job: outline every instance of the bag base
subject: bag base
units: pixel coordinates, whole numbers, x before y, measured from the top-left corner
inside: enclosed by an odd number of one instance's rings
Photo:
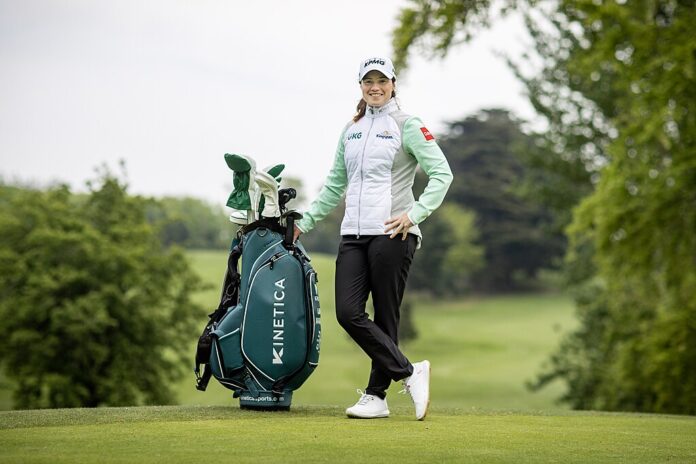
[[[283,391],[280,395],[269,391],[260,391],[255,396],[252,392],[244,391],[239,396],[241,409],[268,410],[289,410],[292,399],[292,391]]]

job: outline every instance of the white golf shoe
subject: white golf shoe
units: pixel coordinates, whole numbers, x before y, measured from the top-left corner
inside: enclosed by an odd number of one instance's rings
[[[426,416],[430,400],[429,395],[430,373],[430,363],[427,359],[423,361],[413,364],[413,372],[411,376],[403,380],[404,390],[401,391],[409,393],[413,401],[417,420],[423,420]]]
[[[347,417],[368,419],[373,418],[383,418],[388,417],[390,413],[387,404],[386,399],[382,399],[377,396],[364,393],[359,389],[357,391],[361,396],[356,404],[346,409]]]

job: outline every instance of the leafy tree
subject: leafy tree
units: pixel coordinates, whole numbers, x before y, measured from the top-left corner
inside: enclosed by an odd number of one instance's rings
[[[483,266],[483,248],[477,244],[478,232],[475,226],[475,214],[447,201],[431,215],[427,220],[420,224],[423,237],[421,249],[417,250],[410,270],[408,284],[409,288],[439,296],[458,294],[471,289],[471,276]]]
[[[531,10],[526,17],[543,64],[540,74],[526,79],[532,102],[549,118],[548,146],[569,162],[582,163],[597,185],[574,214],[570,234],[569,268],[578,298],[581,327],[566,338],[535,386],[539,387],[558,377],[570,385],[565,399],[575,407],[686,413],[696,413],[696,233],[696,84],[696,40],[693,34],[696,6],[692,0],[664,1],[597,1],[565,0],[541,7],[548,21],[535,21]],[[489,8],[486,2],[465,5],[459,10],[447,7],[455,2],[418,0],[412,4],[429,18],[441,18],[434,24],[421,19],[419,28],[403,20],[394,38],[404,54],[413,42],[429,34],[440,39],[454,36],[459,30],[478,26],[468,19]],[[508,2],[507,6],[528,7],[528,2]],[[441,40],[444,53],[452,41]]]
[[[162,241],[166,245],[176,244],[186,248],[226,249],[229,245],[237,228],[228,220],[229,210],[222,207],[194,197],[165,197],[147,199],[146,214],[148,221],[156,227]],[[289,209],[296,209],[304,200],[304,194],[301,179],[290,177],[283,177],[281,188],[294,187],[297,192],[297,197],[288,204]]]
[[[569,20],[582,26],[588,47],[577,52],[575,73],[590,80],[593,68],[610,67],[616,71],[606,85],[614,96],[616,106],[621,109],[611,120],[617,131],[608,148],[610,160],[594,193],[581,203],[570,231],[574,246],[590,241],[596,250],[594,261],[603,289],[600,298],[604,300],[605,323],[601,332],[608,353],[604,362],[589,366],[574,365],[562,352],[549,373],[558,377],[566,370],[583,376],[589,370],[600,372],[595,391],[584,399],[607,409],[686,413],[696,413],[696,236],[696,104],[696,42],[692,29],[696,16],[696,5],[692,2],[657,2],[619,5],[587,5],[574,3],[564,14]],[[590,312],[597,306],[587,305]],[[570,394],[579,397],[571,387]]]
[[[565,243],[559,229],[553,226],[555,220],[549,209],[542,206],[538,201],[523,194],[521,180],[527,176],[526,166],[521,162],[518,153],[529,151],[533,141],[521,132],[518,122],[506,110],[484,110],[478,114],[450,124],[449,133],[439,141],[447,156],[457,180],[450,188],[448,200],[476,212],[476,227],[479,233],[478,243],[485,249],[485,265],[472,275],[473,287],[482,290],[509,290],[518,286],[515,276],[521,272],[532,278],[539,269],[553,266],[563,252]]]
[[[73,195],[65,185],[44,191],[3,187],[0,191],[0,331],[0,362],[15,386],[14,405],[18,408],[32,408],[171,403],[174,399],[173,385],[188,363],[188,349],[195,332],[195,323],[204,311],[191,302],[191,294],[200,284],[180,251],[163,247],[154,229],[145,219],[146,200],[128,194],[125,186],[109,173],[104,173],[90,187],[89,195]]]
[[[228,247],[234,230],[227,218],[227,214],[222,207],[211,205],[203,200],[191,197],[166,197],[159,199],[152,198],[147,201],[146,214],[148,221],[156,227],[159,232],[162,243],[166,245],[176,244],[187,248],[222,249]]]
[[[544,131],[534,132],[527,128],[525,147],[514,151],[525,166],[522,195],[540,204],[553,213],[553,233],[560,233],[571,221],[571,210],[582,198],[591,192],[591,181],[597,179],[596,173],[606,162],[606,149],[613,129],[606,119],[618,111],[613,95],[594,81],[600,72],[609,81],[611,69],[597,69],[589,82],[568,71],[571,49],[579,47],[578,41],[567,22],[557,16],[551,17],[548,4],[534,0],[508,0],[494,5],[488,0],[461,2],[449,0],[411,0],[410,5],[401,10],[399,23],[393,32],[393,44],[396,63],[401,67],[407,65],[409,53],[415,48],[429,57],[445,56],[451,47],[470,40],[478,31],[490,25],[491,21],[515,10],[521,12],[534,43],[534,58],[527,52],[518,63],[507,56],[507,61],[513,71],[526,87],[530,102],[539,115],[543,116],[547,126]],[[538,69],[536,73],[524,75],[523,68]]]
[[[398,19],[398,25],[392,33],[392,43],[394,50],[394,60],[397,68],[405,69],[408,63],[409,52],[414,48],[418,49],[419,54],[430,57],[440,56],[444,57],[451,46],[471,40],[480,29],[489,26],[495,17],[504,15],[523,2],[516,0],[509,0],[495,5],[489,0],[472,0],[465,2],[454,0],[410,0],[410,5],[401,9]]]

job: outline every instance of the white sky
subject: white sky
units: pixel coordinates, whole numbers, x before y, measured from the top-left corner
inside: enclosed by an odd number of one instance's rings
[[[404,0],[300,1],[49,0],[0,0],[0,177],[8,181],[18,180],[42,183],[65,181],[79,189],[94,175],[94,168],[104,162],[115,170],[119,159],[125,159],[132,192],[150,195],[193,195],[224,205],[231,188],[231,173],[224,164],[223,153],[243,153],[256,159],[259,166],[284,162],[287,174],[303,179],[309,198],[319,189],[332,161],[340,130],[353,114],[360,94],[357,82],[357,67],[362,58],[391,53],[391,33]],[[492,30],[483,33],[472,43],[454,48],[445,60],[429,61],[414,55],[408,73],[398,73],[397,87],[403,110],[421,117],[435,135],[444,131],[447,121],[460,119],[482,108],[504,107],[529,120],[534,114],[521,86],[494,50],[518,57],[529,40],[518,17],[499,21]]]

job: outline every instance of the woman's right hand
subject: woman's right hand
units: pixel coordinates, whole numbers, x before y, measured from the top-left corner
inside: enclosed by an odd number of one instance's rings
[[[297,240],[302,233],[302,232],[295,224],[294,226],[293,243]]]

